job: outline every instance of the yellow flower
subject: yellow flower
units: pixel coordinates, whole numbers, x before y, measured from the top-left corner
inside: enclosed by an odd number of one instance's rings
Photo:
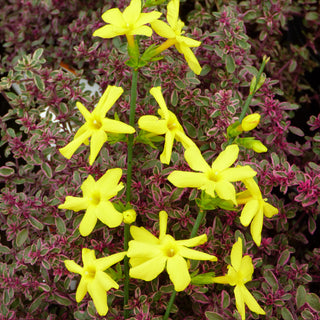
[[[126,35],[128,42],[131,47],[133,46],[133,35],[144,35],[150,37],[152,34],[152,29],[145,25],[154,21],[158,19],[161,15],[161,12],[153,11],[149,13],[141,13],[141,0],[131,0],[130,5],[121,13],[119,9],[115,8],[108,10],[102,15],[102,19],[108,24],[96,30],[92,35],[104,38],[111,38],[122,35]]]
[[[175,139],[183,144],[184,148],[188,148],[195,145],[191,139],[185,134],[183,129],[174,113],[168,110],[165,101],[161,92],[161,87],[154,87],[149,91],[154,97],[157,101],[160,107],[158,112],[162,119],[159,119],[155,116],[151,115],[147,115],[143,116],[138,120],[138,124],[140,128],[144,130],[155,134],[156,135],[161,135],[165,134],[165,139],[164,150],[160,156],[160,160],[162,163],[169,164],[171,158],[173,143]]]
[[[242,241],[240,237],[239,237],[237,242],[233,246],[231,252],[231,265],[228,265],[228,271],[227,275],[213,278],[212,282],[224,284],[228,284],[235,287],[234,291],[235,295],[236,302],[236,306],[241,316],[242,320],[246,319],[245,318],[245,305],[247,305],[251,311],[256,312],[254,313],[265,315],[264,309],[262,309],[246,287],[244,284],[252,280],[252,275],[254,270],[251,257],[247,255],[243,257],[242,254],[243,251],[242,246]]]
[[[188,187],[201,189],[214,198],[216,193],[221,199],[230,200],[235,204],[237,204],[236,199],[236,194],[235,189],[231,182],[242,181],[243,179],[255,176],[256,172],[249,166],[238,166],[234,168],[228,168],[236,161],[239,151],[238,145],[230,145],[223,151],[219,155],[210,167],[202,156],[200,150],[194,147],[190,148],[185,151],[185,158],[191,169],[197,172],[174,171],[168,176],[168,180],[177,187],[182,188]]]
[[[261,192],[257,184],[253,178],[243,179],[244,184],[247,188],[247,190],[237,194],[237,204],[245,204],[240,217],[240,221],[242,225],[247,226],[251,223],[250,229],[252,237],[257,246],[260,246],[261,242],[261,235],[263,224],[263,219],[264,215],[269,218],[273,216],[278,213],[278,209],[265,201],[267,200],[262,198]]]
[[[123,187],[123,182],[119,183],[123,171],[119,168],[109,169],[97,182],[90,174],[88,177],[82,184],[81,189],[83,192],[83,197],[81,198],[71,196],[67,196],[65,202],[59,206],[59,209],[68,209],[76,211],[87,209],[86,210],[85,214],[79,226],[79,231],[82,236],[86,236],[90,234],[94,228],[98,219],[111,228],[119,226],[122,223],[123,217],[122,213],[118,212],[109,200],[111,198],[117,195],[117,194]]]
[[[88,138],[90,138],[90,149],[89,164],[92,165],[103,145],[108,139],[107,133],[134,133],[135,129],[129,125],[119,121],[106,118],[106,114],[123,92],[122,87],[108,86],[92,113],[91,113],[78,101],[76,105],[79,110],[87,122],[80,127],[74,137],[73,141],[69,143],[64,147],[60,149],[60,153],[69,160],[82,143],[88,144]]]
[[[104,258],[96,259],[94,250],[83,248],[82,251],[83,268],[72,260],[66,260],[64,261],[66,268],[71,272],[81,274],[81,279],[76,292],[76,301],[79,302],[84,298],[87,292],[88,292],[92,299],[98,313],[102,316],[106,315],[108,311],[107,298],[107,292],[112,288],[118,289],[119,285],[109,276],[103,271],[122,260],[126,254],[126,252],[117,253]]]
[[[206,260],[215,261],[218,259],[214,256],[188,248],[203,244],[208,240],[205,234],[186,240],[176,240],[170,235],[166,234],[168,214],[164,211],[160,211],[159,218],[160,232],[158,238],[142,227],[131,226],[130,231],[133,238],[129,243],[129,249],[127,255],[130,259],[129,261],[131,265],[130,274],[131,277],[148,281],[155,279],[164,269],[166,269],[173,284],[176,291],[183,291],[189,284],[191,280],[187,262],[184,258],[196,260]]]
[[[197,59],[190,48],[191,47],[196,47],[200,46],[201,42],[192,39],[181,35],[183,34],[182,28],[184,27],[184,23],[179,19],[179,0],[171,0],[167,6],[167,20],[169,25],[162,21],[158,20],[151,23],[153,30],[160,36],[168,39],[161,45],[157,48],[156,53],[158,54],[174,44],[179,53],[183,54],[189,66],[193,72],[199,75],[202,69]]]
[[[122,214],[123,214],[123,222],[126,224],[131,224],[136,221],[136,211],[133,209],[127,209],[129,210],[125,210]]]

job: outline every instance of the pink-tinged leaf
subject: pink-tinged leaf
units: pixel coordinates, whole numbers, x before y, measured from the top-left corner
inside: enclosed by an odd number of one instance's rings
[[[299,128],[294,126],[289,126],[288,130],[289,129],[293,134],[303,137],[304,136],[304,132]]]
[[[230,303],[230,296],[227,291],[223,290],[222,293],[222,308],[225,309],[229,307]]]
[[[209,311],[205,312],[206,319],[211,320],[224,320],[224,317],[221,315],[215,312],[214,312]]]
[[[70,299],[68,299],[68,298],[56,293],[54,293],[52,298],[55,302],[56,301],[60,304],[67,306],[69,306],[71,303]]]
[[[314,234],[314,233],[316,230],[316,223],[313,217],[311,216],[309,216],[308,223],[308,229],[310,233],[310,234]]]
[[[286,320],[294,320],[292,313],[285,307],[282,307],[281,310],[281,314],[283,319]]]
[[[296,304],[298,309],[302,307],[306,302],[306,291],[303,285],[300,285],[297,290],[296,295]]]
[[[0,166],[0,176],[4,177],[8,177],[14,174],[15,170],[12,168],[6,166],[2,166],[1,168]]]
[[[320,311],[320,300],[318,296],[314,293],[308,293],[306,297],[306,301],[309,306],[314,310],[318,312]]]
[[[16,242],[16,243],[18,247],[22,246],[27,239],[28,237],[28,229],[24,228],[26,229],[21,230],[17,233]]]
[[[271,270],[265,270],[263,274],[266,281],[271,287],[272,288],[272,292],[275,293],[279,288],[277,279],[274,274]]]
[[[52,170],[50,166],[45,162],[41,164],[41,167],[43,171],[48,178],[51,178],[53,174],[52,175]]]
[[[287,263],[290,258],[290,251],[287,249],[283,251],[280,256],[277,263],[277,266],[280,267],[284,266],[286,263],[287,265]]]

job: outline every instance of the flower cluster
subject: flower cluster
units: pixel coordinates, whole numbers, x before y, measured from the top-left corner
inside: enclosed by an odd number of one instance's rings
[[[185,132],[176,115],[168,109],[160,86],[151,88],[150,93],[158,103],[160,119],[153,115],[144,115],[139,118],[138,123],[139,128],[150,133],[149,138],[165,135],[163,151],[159,160],[164,164],[170,164],[175,139],[183,145],[185,162],[196,172],[175,170],[169,174],[168,179],[177,188],[194,188],[202,190],[204,195],[216,203],[220,201],[232,207],[245,203],[240,220],[245,227],[251,222],[251,233],[254,241],[260,247],[263,216],[271,217],[279,211],[265,201],[254,178],[257,172],[247,165],[232,166],[237,161],[239,153],[239,145],[261,152],[267,150],[258,150],[257,140],[251,140],[251,147],[238,137],[240,133],[250,131],[259,124],[260,114],[252,114],[231,125],[226,132],[230,142],[210,165],[206,162],[199,148]],[[166,269],[176,292],[185,290],[191,281],[188,259],[199,260],[218,261],[216,256],[189,248],[204,244],[208,240],[206,234],[195,236],[199,227],[197,222],[189,240],[177,240],[167,233],[168,214],[164,211],[159,212],[159,237],[155,236],[143,227],[131,226],[130,232],[133,239],[124,245],[125,251],[96,260],[94,251],[83,247],[82,252],[83,267],[70,260],[65,260],[65,265],[69,271],[77,273],[82,277],[76,293],[76,302],[81,301],[88,291],[92,298],[98,313],[105,316],[108,311],[106,292],[112,288],[119,288],[118,284],[103,271],[128,256],[130,265],[129,276],[150,282]],[[183,54],[190,68],[199,76],[201,68],[190,47],[198,47],[201,42],[182,36],[184,24],[179,18],[179,0],[171,0],[167,6],[167,20],[169,25],[157,19],[162,15],[156,11],[141,13],[141,0],[132,0],[129,6],[122,12],[117,8],[106,11],[101,17],[107,24],[94,32],[94,36],[109,38],[125,35],[128,41],[129,65],[133,67],[134,73],[140,67],[153,60],[164,50],[174,45],[178,51]],[[98,220],[110,228],[119,227],[123,221],[126,229],[136,218],[136,213],[128,202],[126,206],[111,203],[110,199],[116,196],[123,188],[121,180],[122,168],[111,168],[97,182],[91,174],[80,186],[84,197],[67,196],[64,203],[59,206],[60,209],[70,209],[75,211],[86,210],[79,226],[80,235],[87,236],[92,233]],[[103,146],[108,139],[108,134],[131,134],[128,140],[128,158],[132,156],[132,135],[135,131],[132,120],[129,125],[118,120],[106,118],[106,114],[123,93],[123,88],[115,86],[108,86],[91,114],[79,101],[77,107],[86,121],[76,133],[73,140],[59,151],[69,160],[81,144],[90,144],[89,165],[93,164]],[[243,284],[252,279],[253,267],[250,256],[242,257],[242,243],[240,237],[233,247],[231,254],[231,265],[227,276],[214,278],[209,282],[228,283],[235,286],[236,305],[243,320],[245,315],[245,302],[255,313],[264,314],[264,312]],[[159,46],[149,48],[140,58],[135,35],[151,36],[153,30],[167,41]],[[260,88],[265,79],[263,77],[259,80],[253,79],[250,91],[251,96]],[[127,177],[127,201],[130,200],[131,168],[128,159]],[[247,189],[237,194],[234,182],[243,182]],[[200,205],[201,213],[206,208]]]

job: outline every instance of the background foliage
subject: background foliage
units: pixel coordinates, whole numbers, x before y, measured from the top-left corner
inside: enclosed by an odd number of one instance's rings
[[[240,233],[246,238],[245,249],[252,255],[255,266],[254,280],[248,286],[266,312],[266,319],[320,319],[319,285],[320,279],[319,216],[320,194],[320,144],[319,81],[319,7],[316,0],[230,1],[185,1],[181,5],[181,16],[192,38],[203,42],[194,51],[204,71],[198,78],[189,70],[181,55],[170,49],[164,59],[140,70],[137,116],[154,113],[158,107],[148,92],[151,87],[161,84],[169,108],[175,112],[187,133],[201,149],[209,163],[215,158],[226,141],[226,128],[239,116],[252,76],[256,74],[264,54],[272,57],[266,68],[267,80],[252,102],[250,110],[260,112],[262,119],[254,134],[269,148],[267,154],[254,154],[243,149],[240,153],[240,162],[250,164],[258,173],[260,188],[271,204],[279,208],[279,214],[264,223],[262,247],[255,247],[248,229],[241,226],[238,211],[210,210],[199,232],[208,234],[209,241],[201,249],[217,256],[220,262],[214,264],[191,262],[191,271],[226,273],[226,264],[232,245]],[[91,110],[98,100],[101,93],[91,94],[79,80],[84,79],[97,84],[104,90],[108,84],[122,86],[125,92],[111,111],[121,116],[122,122],[127,120],[129,107],[130,71],[124,62],[128,59],[124,39],[118,38],[110,41],[93,38],[91,33],[103,24],[100,16],[105,10],[116,6],[122,9],[127,3],[123,1],[88,1],[34,0],[10,0],[0,9],[1,99],[0,236],[0,311],[1,319],[99,319],[92,302],[85,298],[79,305],[74,300],[75,277],[66,270],[62,261],[66,258],[81,262],[81,247],[89,247],[98,251],[97,257],[122,250],[122,229],[107,229],[101,223],[89,237],[81,237],[77,229],[83,213],[57,210],[57,205],[63,202],[66,195],[79,195],[81,184],[89,173],[99,178],[108,168],[123,167],[125,182],[126,147],[124,143],[106,144],[92,168],[87,164],[88,150],[85,146],[68,162],[59,154],[58,147],[64,146],[82,122],[74,103],[80,101]],[[176,147],[170,167],[159,162],[159,150],[137,143],[134,150],[133,203],[138,212],[137,225],[142,225],[156,233],[159,210],[166,210],[169,215],[169,230],[178,240],[188,237],[197,213],[196,198],[199,194],[194,190],[175,189],[165,178],[174,169],[188,169],[180,150]],[[208,287],[190,286],[176,298],[173,319],[230,319],[236,316],[232,287],[214,286]],[[150,283],[131,279],[131,305],[133,319],[156,319],[164,313],[172,288],[164,274]],[[121,288],[108,294],[111,304],[107,319],[121,319],[123,293]],[[145,47],[160,40],[154,34],[152,39],[144,39]],[[61,67],[62,61],[77,71],[73,73]],[[119,266],[114,268],[115,277],[122,278]],[[124,200],[124,191],[118,198]]]

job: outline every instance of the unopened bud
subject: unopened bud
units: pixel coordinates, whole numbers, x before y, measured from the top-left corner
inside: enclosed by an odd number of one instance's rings
[[[254,113],[247,116],[242,120],[241,125],[242,129],[245,131],[249,131],[253,129],[259,124],[260,120],[260,114],[256,113]]]
[[[258,140],[255,140],[252,142],[251,149],[258,153],[268,152],[267,151],[268,149],[267,148],[262,142]]]
[[[132,209],[129,209],[123,212],[123,220],[125,224],[130,224],[134,222],[135,222],[136,218],[136,211]]]

